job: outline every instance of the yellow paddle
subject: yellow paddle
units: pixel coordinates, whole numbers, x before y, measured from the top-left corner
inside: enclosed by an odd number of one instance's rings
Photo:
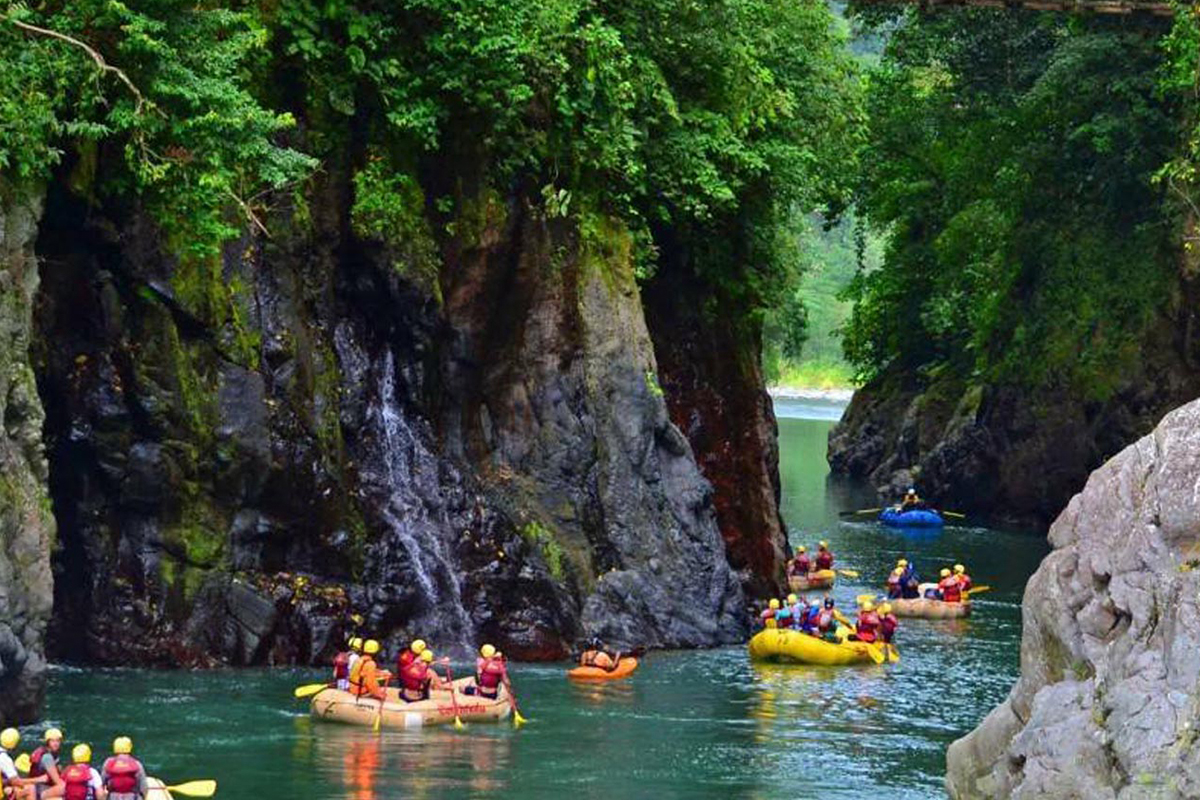
[[[874,601],[882,598],[882,596],[874,593],[868,593],[864,594],[856,595],[856,603],[861,606],[864,603],[868,601]]]
[[[886,659],[878,646],[872,643],[867,645],[867,651],[874,663],[878,665],[884,663]]]
[[[847,511],[839,512],[839,516],[847,516],[881,512],[883,508],[871,508],[869,509],[865,509],[853,511]]]
[[[943,510],[939,512],[945,516],[957,518],[965,519],[967,515],[959,512],[956,512]]]
[[[313,696],[330,687],[328,684],[310,684],[297,687],[294,691],[294,697],[298,699]]]
[[[901,660],[898,651],[893,644],[885,644],[884,647],[887,652],[889,663],[897,663]]]
[[[858,571],[845,569],[838,569],[837,572],[845,577],[855,579],[861,576]]]
[[[969,596],[974,594],[979,593],[990,591],[992,587],[985,585],[980,585],[982,586],[973,587],[965,592],[963,594]]]
[[[511,680],[505,673],[505,686],[508,692],[511,706],[513,711],[514,728],[519,728],[529,721],[520,714],[515,694],[512,688]]]
[[[23,753],[16,758],[14,763],[17,770],[26,774],[30,771],[32,765],[30,755],[25,753]]]
[[[461,731],[465,726],[460,717],[456,694],[456,688],[453,682],[452,671],[449,663],[449,659],[444,660],[446,668],[449,687],[454,714],[454,728]]]
[[[177,785],[166,787],[167,791],[172,793],[190,797],[206,798],[211,797],[216,793],[218,783],[214,780],[196,780]]]
[[[382,688],[383,692],[383,696],[379,702],[379,710],[373,724],[373,732],[377,733],[381,730],[381,726],[385,702],[387,698],[387,686],[390,681],[391,676],[390,674],[386,677]]]

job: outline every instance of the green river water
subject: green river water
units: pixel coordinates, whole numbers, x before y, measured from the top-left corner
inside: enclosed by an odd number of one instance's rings
[[[290,689],[324,676],[313,669],[245,670],[202,673],[56,668],[52,673],[47,718],[65,729],[69,743],[89,739],[103,752],[114,734],[129,733],[152,773],[174,782],[197,778],[218,778],[220,799],[386,800],[465,797],[552,798],[927,798],[941,796],[945,748],[1004,698],[1017,674],[1021,591],[1047,548],[1042,538],[977,528],[949,528],[939,535],[911,535],[890,531],[871,522],[839,523],[837,510],[861,507],[864,494],[828,481],[824,454],[827,433],[840,409],[830,403],[779,401],[784,513],[794,544],[828,538],[841,566],[862,571],[860,581],[840,580],[833,593],[844,606],[879,582],[902,553],[915,560],[923,575],[960,559],[991,592],[980,596],[970,620],[938,621],[903,620],[898,636],[902,659],[898,665],[849,668],[764,667],[749,663],[743,646],[707,652],[652,653],[630,680],[597,686],[573,685],[564,678],[564,665],[515,665],[512,671],[523,711],[532,721],[524,727],[473,725],[460,734],[448,729],[384,733],[313,722]]]

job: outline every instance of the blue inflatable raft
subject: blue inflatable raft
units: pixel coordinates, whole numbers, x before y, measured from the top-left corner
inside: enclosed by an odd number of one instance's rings
[[[896,527],[928,528],[941,527],[945,524],[943,517],[935,511],[929,510],[913,510],[902,512],[890,508],[885,510],[880,514],[879,519],[883,524]]]

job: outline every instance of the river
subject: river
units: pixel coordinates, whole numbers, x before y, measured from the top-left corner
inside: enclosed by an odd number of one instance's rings
[[[827,538],[841,566],[861,571],[859,581],[840,580],[833,593],[842,606],[880,581],[901,554],[915,561],[924,576],[953,561],[966,562],[978,583],[994,587],[978,598],[975,615],[966,621],[903,621],[898,637],[902,660],[898,665],[860,668],[763,667],[749,663],[743,647],[701,652],[652,653],[629,681],[597,686],[573,685],[564,678],[564,665],[514,665],[513,676],[528,724],[524,727],[472,725],[465,731],[373,732],[313,722],[290,690],[319,676],[316,671],[299,669],[178,672],[57,668],[52,672],[47,715],[73,741],[90,740],[103,753],[114,734],[130,734],[151,772],[174,782],[198,778],[218,778],[221,797],[237,800],[383,800],[504,796],[516,798],[731,798],[927,798],[940,796],[945,748],[1003,699],[1017,675],[1021,591],[1047,549],[1043,538],[976,527],[953,527],[940,534],[910,535],[885,529],[868,520],[842,523],[836,512],[870,502],[859,490],[828,480],[824,457],[826,436],[842,408],[833,402],[779,400],[784,515],[794,544]]]

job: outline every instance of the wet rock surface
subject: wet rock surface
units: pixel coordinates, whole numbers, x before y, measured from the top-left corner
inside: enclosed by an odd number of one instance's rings
[[[701,646],[735,640],[744,627],[742,591],[726,560],[707,484],[652,378],[657,370],[632,272],[627,234],[613,226],[598,245],[584,246],[570,223],[549,223],[518,198],[458,198],[473,216],[438,244],[441,277],[431,286],[421,266],[377,243],[359,241],[347,227],[349,180],[335,169],[314,190],[303,226],[283,203],[269,222],[272,238],[251,233],[229,245],[217,269],[164,256],[158,232],[139,213],[104,218],[60,188],[51,194],[38,245],[44,260],[35,350],[39,389],[46,405],[51,491],[60,528],[52,651],[58,658],[102,664],[191,665],[324,661],[352,630],[369,631],[392,648],[418,634],[445,650],[491,640],[513,658],[559,658],[582,636],[599,632],[618,645]]]
[[[1200,796],[1200,751],[1195,728],[1200,710],[1200,504],[1200,400],[1169,413],[1152,432],[1097,469],[1050,529],[1054,550],[1031,579],[1024,597],[1020,679],[1005,702],[990,713],[977,729],[949,747],[946,788],[952,798],[1187,798]]]
[[[51,613],[52,593],[50,555],[55,526],[46,492],[47,466],[42,443],[43,413],[29,361],[33,300],[38,284],[38,267],[32,248],[42,207],[40,195],[27,191],[19,191],[0,180],[0,418],[4,422],[0,432],[0,724],[30,722],[38,712],[45,689],[44,631]]]

